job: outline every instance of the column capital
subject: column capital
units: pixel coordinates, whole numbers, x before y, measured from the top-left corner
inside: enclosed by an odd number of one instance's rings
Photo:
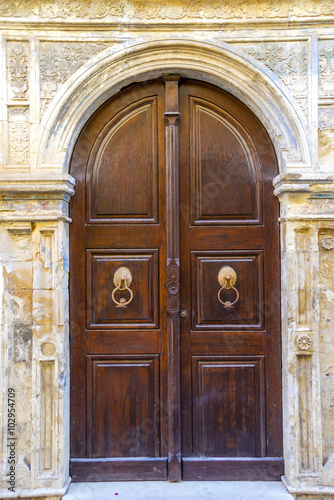
[[[313,198],[334,198],[334,175],[325,173],[293,173],[289,174],[280,174],[273,180],[274,190],[274,194],[279,198],[283,195],[288,193],[292,194],[311,193]]]
[[[10,174],[4,174],[0,175],[0,221],[5,222],[26,221],[65,220],[70,222],[68,216],[70,199],[74,192],[75,179],[70,175],[66,173],[42,172],[44,173],[22,174],[24,173]]]

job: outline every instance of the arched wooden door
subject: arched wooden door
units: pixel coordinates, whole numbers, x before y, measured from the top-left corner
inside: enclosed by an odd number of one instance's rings
[[[71,203],[70,265],[71,371],[71,473],[74,481],[145,480],[279,479],[283,471],[282,448],[279,250],[278,201],[273,195],[272,180],[278,172],[273,147],[263,127],[250,110],[228,93],[207,84],[172,76],[130,86],[104,104],[86,124],[76,144],[71,163],[71,174],[76,178],[76,193]]]

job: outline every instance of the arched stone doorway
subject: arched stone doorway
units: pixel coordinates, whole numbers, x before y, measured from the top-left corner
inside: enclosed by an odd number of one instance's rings
[[[229,92],[250,108],[263,124],[274,145],[279,165],[279,172],[284,173],[297,168],[309,169],[316,156],[308,141],[308,131],[299,108],[288,91],[273,72],[236,48],[218,40],[213,43],[194,38],[184,37],[175,38],[165,35],[153,40],[149,38],[132,40],[106,50],[94,57],[66,82],[61,92],[57,93],[42,119],[38,133],[41,140],[33,158],[37,165],[62,165],[62,172],[69,172],[69,164],[74,145],[85,122],[107,99],[132,82],[145,81],[172,72],[186,78],[194,78],[212,84]]]
[[[23,398],[31,408],[31,418],[24,434],[26,441],[32,443],[31,464],[19,463],[17,470],[22,472],[22,494],[30,495],[33,488],[40,494],[60,496],[68,486],[69,398],[68,292],[67,277],[69,257],[69,228],[68,205],[76,181],[68,173],[74,145],[84,125],[92,114],[110,97],[132,82],[156,78],[171,71],[185,78],[197,78],[228,91],[251,109],[264,126],[275,148],[280,174],[274,181],[275,191],[281,202],[281,228],[283,387],[284,449],[286,484],[297,495],[332,494],[333,468],[330,439],[332,422],[326,400],[322,412],[320,386],[325,387],[328,381],[321,368],[320,359],[331,361],[331,356],[320,334],[320,329],[330,337],[319,311],[327,309],[321,292],[332,287],[332,277],[325,273],[332,260],[333,220],[333,180],[331,176],[317,171],[317,152],[313,141],[308,141],[308,127],[290,92],[271,71],[242,52],[218,40],[205,41],[197,35],[163,36],[159,35],[141,39],[137,38],[104,51],[93,58],[69,78],[51,102],[37,130],[31,154],[31,165],[35,170],[33,174],[5,174],[1,182],[4,200],[3,254],[10,263],[21,255],[22,244],[27,250],[30,264],[41,270],[46,285],[36,284],[26,285],[32,297],[33,319],[35,326],[32,363],[16,378],[23,387],[29,387]],[[5,317],[4,330],[11,332],[11,325]],[[11,299],[10,289],[4,301]],[[52,426],[46,426],[50,416]],[[30,440],[30,426],[34,439]]]

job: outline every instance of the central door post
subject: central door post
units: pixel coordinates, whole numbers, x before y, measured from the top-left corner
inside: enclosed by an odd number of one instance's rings
[[[166,136],[166,164],[167,188],[166,199],[167,225],[166,229],[167,235],[167,334],[168,364],[168,477],[170,481],[181,481],[181,440],[180,417],[180,320],[179,316],[180,310],[180,285],[179,280],[180,276],[179,257],[179,151],[178,122],[180,117],[178,99],[178,85],[180,77],[176,75],[169,75],[164,78],[165,82],[165,98]]]

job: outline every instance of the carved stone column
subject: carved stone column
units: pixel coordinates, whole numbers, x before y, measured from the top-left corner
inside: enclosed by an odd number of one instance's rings
[[[334,388],[334,359],[333,336],[334,314],[333,308],[334,296],[334,181],[333,177],[317,174],[311,176],[297,176],[281,175],[275,179],[275,192],[281,203],[282,317],[284,441],[285,475],[283,480],[289,490],[295,497],[308,499],[334,496],[334,420],[333,416]]]
[[[17,174],[4,176],[0,180],[0,203],[1,303],[1,385],[2,390],[1,411],[6,422],[9,408],[14,410],[15,427],[3,426],[1,436],[1,479],[4,498],[27,497],[61,498],[69,485],[69,362],[68,299],[68,202],[73,192],[74,180],[67,174],[41,176]],[[15,441],[15,491],[8,490],[9,454],[8,442]],[[8,389],[13,389],[15,405],[8,406]]]

